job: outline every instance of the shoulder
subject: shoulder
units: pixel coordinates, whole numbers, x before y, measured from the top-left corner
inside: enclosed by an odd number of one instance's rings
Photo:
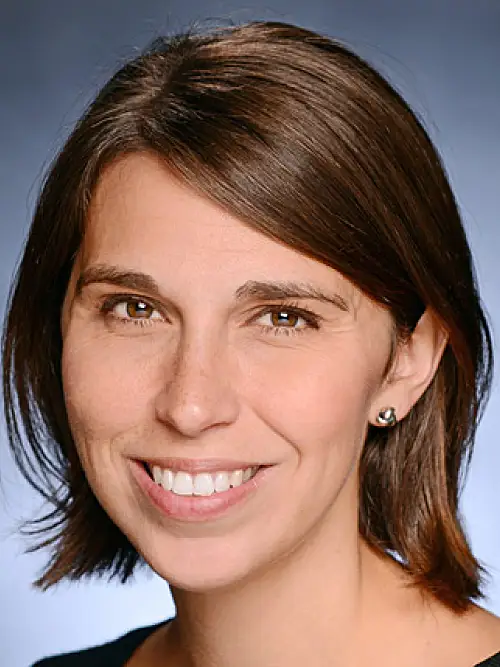
[[[88,667],[90,664],[93,667],[121,667],[124,663],[132,654],[162,623],[133,630],[113,640],[106,643],[81,650],[45,658],[35,663],[32,667]]]
[[[446,643],[447,653],[452,658],[449,662],[450,665],[473,665],[477,667],[500,667],[500,618],[473,603],[470,610],[450,623],[448,630],[445,634],[447,639]],[[442,626],[446,629],[446,623]]]
[[[476,667],[500,667],[500,653],[498,653],[493,656],[480,663],[478,663]]]
[[[492,656],[477,664],[477,667],[500,667],[500,618],[483,609],[477,609],[478,627],[476,631],[479,636],[484,638],[482,646],[485,647],[487,655]]]

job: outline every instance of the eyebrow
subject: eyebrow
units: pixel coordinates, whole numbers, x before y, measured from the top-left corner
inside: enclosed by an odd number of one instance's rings
[[[122,269],[114,266],[99,264],[88,267],[83,270],[78,279],[76,285],[76,294],[79,295],[83,289],[89,285],[96,283],[107,283],[128,289],[139,291],[145,291],[155,294],[159,294],[160,290],[156,281],[148,274],[140,272]]]
[[[342,311],[349,312],[350,308],[346,299],[337,293],[328,293],[308,283],[291,281],[257,281],[249,280],[235,291],[235,300],[239,302],[250,299],[259,299],[268,301],[275,300],[298,299],[311,299],[331,304]],[[76,284],[76,294],[79,295],[84,288],[93,283],[107,283],[136,291],[145,291],[151,294],[160,296],[161,291],[156,281],[149,274],[125,269],[114,266],[98,264],[88,267],[81,272]]]
[[[321,301],[331,304],[344,311],[349,312],[349,307],[348,302],[341,295],[334,293],[327,293],[314,286],[307,283],[288,281],[281,282],[253,281],[249,281],[236,290],[235,296],[238,301],[250,298],[255,298],[265,300],[308,299]]]

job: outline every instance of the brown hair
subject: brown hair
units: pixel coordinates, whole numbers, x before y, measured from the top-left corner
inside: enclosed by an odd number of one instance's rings
[[[378,552],[396,552],[416,583],[458,612],[480,595],[480,569],[468,546],[457,511],[463,461],[470,454],[478,419],[490,385],[492,361],[491,338],[477,292],[471,256],[457,207],[435,148],[406,102],[374,69],[343,45],[297,27],[276,23],[253,23],[233,28],[157,40],[150,49],[120,69],[104,87],[75,128],[49,172],[40,197],[12,295],[4,336],[4,398],[10,443],[20,469],[33,486],[52,504],[53,510],[35,524],[34,533],[44,537],[34,548],[51,545],[52,557],[37,585],[47,587],[66,577],[74,578],[104,572],[128,579],[141,557],[101,508],[88,485],[76,453],[66,415],[62,386],[60,312],[76,253],[80,247],[89,201],[104,167],[129,152],[148,151],[160,156],[175,175],[258,231],[336,269],[393,314],[396,331],[403,340],[412,330],[427,306],[433,310],[450,338],[433,382],[407,416],[390,430],[369,428],[360,466],[360,532]]]

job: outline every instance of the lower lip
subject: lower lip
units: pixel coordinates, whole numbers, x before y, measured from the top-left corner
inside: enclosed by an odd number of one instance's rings
[[[168,517],[178,520],[190,522],[199,522],[214,519],[226,514],[231,509],[247,500],[260,486],[267,476],[270,467],[260,468],[254,477],[241,485],[223,492],[216,493],[211,496],[183,496],[174,494],[155,483],[146,470],[142,462],[133,461],[132,470],[134,477],[142,489],[158,509]]]

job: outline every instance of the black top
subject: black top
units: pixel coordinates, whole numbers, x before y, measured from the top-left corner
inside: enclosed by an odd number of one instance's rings
[[[46,658],[35,663],[32,667],[122,667],[130,658],[134,652],[147,638],[150,634],[159,627],[162,623],[133,630],[115,640],[107,643],[82,650]]]
[[[162,623],[134,630],[115,640],[99,646],[44,659],[36,663],[31,667],[122,667],[140,645],[155,630],[162,624]],[[500,667],[500,652],[493,656],[473,667]]]

